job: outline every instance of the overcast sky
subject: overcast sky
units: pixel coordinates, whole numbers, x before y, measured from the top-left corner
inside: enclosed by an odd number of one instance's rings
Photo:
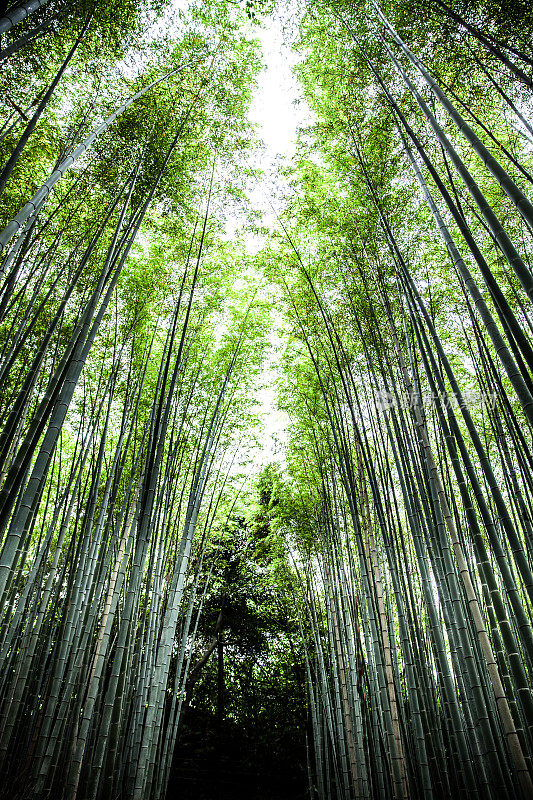
[[[272,227],[275,223],[275,216],[270,203],[279,211],[278,199],[284,188],[277,170],[280,160],[289,161],[294,154],[298,127],[308,122],[310,112],[301,99],[301,89],[291,69],[299,60],[287,41],[287,27],[284,32],[280,17],[283,13],[283,6],[279,12],[266,18],[255,34],[262,44],[264,68],[258,78],[258,82],[250,112],[250,119],[258,125],[258,136],[264,141],[264,148],[258,165],[264,172],[264,177],[258,181],[251,193],[252,204],[264,212],[264,224]],[[281,447],[285,440],[284,432],[288,422],[287,416],[276,409],[276,394],[274,383],[277,373],[276,367],[282,343],[273,331],[271,335],[272,355],[265,367],[263,379],[268,386],[257,393],[264,430],[261,436],[261,461],[282,460]]]

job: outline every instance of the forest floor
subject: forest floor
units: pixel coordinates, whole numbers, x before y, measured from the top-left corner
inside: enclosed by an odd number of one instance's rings
[[[265,736],[251,737],[246,725],[241,729],[227,721],[221,733],[216,732],[216,726],[204,726],[202,731],[195,730],[189,721],[189,726],[185,725],[176,749],[166,800],[244,800],[304,800],[308,793],[304,739],[294,730],[280,753],[274,745]]]

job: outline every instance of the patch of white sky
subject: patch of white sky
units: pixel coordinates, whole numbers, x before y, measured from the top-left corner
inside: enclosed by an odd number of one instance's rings
[[[263,68],[258,78],[249,114],[249,120],[257,126],[257,134],[261,141],[253,166],[261,171],[259,176],[250,183],[248,198],[251,208],[262,213],[261,225],[272,231],[277,227],[277,217],[283,209],[290,194],[290,186],[279,169],[294,160],[299,128],[310,123],[311,113],[302,96],[302,90],[293,71],[300,57],[291,46],[295,37],[294,6],[281,3],[275,13],[263,19],[260,27],[256,27],[254,32],[261,45],[263,62]],[[274,309],[272,313],[274,324],[269,336],[270,350],[265,362],[256,393],[257,413],[261,421],[260,428],[256,433],[257,442],[254,458],[255,465],[272,461],[283,462],[289,421],[287,415],[278,407],[276,386],[279,375],[279,363],[285,344],[277,329],[281,321]],[[267,235],[245,234],[246,249],[252,254],[265,245]],[[230,236],[237,230],[237,219],[228,221],[227,232]],[[264,286],[263,291],[268,294],[274,291],[273,287]]]
[[[291,46],[296,35],[294,18],[285,5],[280,5],[276,13],[265,18],[256,35],[261,45],[264,66],[258,78],[248,118],[257,126],[258,134],[263,143],[256,166],[264,173],[250,192],[251,204],[263,213],[265,226],[270,227],[276,225],[276,217],[282,209],[283,202],[289,193],[289,186],[280,173],[280,166],[291,162],[295,154],[298,132],[299,128],[309,123],[311,115],[310,111],[302,96],[302,90],[293,71],[300,57]]]
[[[255,125],[259,146],[253,149],[253,168],[259,170],[258,176],[250,181],[247,190],[249,208],[261,213],[260,225],[271,232],[278,226],[277,218],[287,203],[291,190],[288,182],[281,172],[283,166],[291,163],[295,156],[299,129],[312,122],[312,114],[302,95],[302,89],[293,70],[301,57],[292,47],[297,35],[297,3],[281,0],[273,13],[261,18],[259,25],[250,23],[248,34],[259,41],[262,54],[263,68],[258,76],[249,113],[249,120]],[[260,421],[259,428],[253,432],[256,443],[251,452],[251,471],[259,465],[275,461],[284,462],[284,447],[289,420],[286,414],[278,408],[276,386],[279,375],[279,362],[285,344],[279,333],[282,316],[272,311],[273,323],[269,338],[270,349],[258,381],[255,397],[258,404],[255,412]],[[237,236],[243,237],[247,253],[254,255],[265,245],[269,234],[258,234],[242,228],[246,220],[237,212],[226,217],[226,238],[231,239]],[[148,42],[154,34],[176,33],[185,28],[190,0],[174,0],[170,18],[164,18],[146,33]],[[143,68],[143,57],[134,54],[122,64],[123,71],[131,77]],[[259,276],[246,274],[237,280],[234,288],[237,292],[251,280],[260,282]],[[262,283],[256,296],[272,294],[275,288]]]
[[[252,149],[251,166],[258,171],[258,176],[249,180],[247,191],[248,207],[261,215],[259,224],[268,231],[276,230],[278,216],[286,205],[291,189],[280,169],[293,161],[296,151],[299,128],[308,125],[313,117],[302,96],[302,90],[293,71],[301,56],[291,47],[297,36],[297,3],[286,0],[281,0],[273,13],[261,18],[259,24],[249,23],[247,34],[259,41],[262,54],[263,68],[258,76],[249,113],[249,120],[255,125],[259,146]],[[248,454],[251,473],[260,465],[276,461],[283,463],[287,429],[289,421],[287,415],[278,408],[276,387],[279,374],[279,363],[285,342],[279,334],[282,316],[273,309],[273,325],[269,337],[270,348],[253,398],[257,401],[255,412],[260,422],[252,437],[255,441]],[[254,255],[266,244],[269,234],[255,233],[247,229],[245,216],[236,210],[226,215],[225,234],[229,240],[238,237],[243,240],[248,254]],[[172,30],[179,31],[186,22],[190,0],[174,0],[172,7],[173,16],[155,26],[158,34]],[[275,289],[262,281],[260,275],[246,273],[235,282],[234,290],[238,292],[251,281],[260,283],[257,298],[272,295]],[[135,59],[133,64],[124,66],[128,72],[134,72],[139,65]]]

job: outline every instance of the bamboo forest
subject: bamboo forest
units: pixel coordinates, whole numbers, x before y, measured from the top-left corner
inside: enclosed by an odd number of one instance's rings
[[[2,0],[0,15],[0,800],[533,800],[533,281],[533,3],[520,0]]]

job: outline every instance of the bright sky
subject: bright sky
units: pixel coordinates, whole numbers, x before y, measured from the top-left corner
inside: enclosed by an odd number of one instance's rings
[[[291,68],[298,62],[298,57],[291,49],[288,35],[282,24],[283,6],[280,11],[264,19],[262,27],[256,34],[262,45],[264,68],[259,76],[249,118],[258,125],[258,136],[263,140],[264,145],[258,166],[263,170],[264,176],[252,190],[250,198],[253,206],[264,212],[264,225],[275,226],[275,214],[272,208],[280,211],[280,201],[288,187],[284,186],[277,169],[280,164],[289,161],[295,152],[298,127],[309,122],[310,111],[301,99],[301,90]],[[265,387],[256,394],[261,405],[258,410],[263,422],[263,431],[260,437],[261,461],[283,460],[282,452],[288,420],[287,416],[276,408],[276,389],[277,365],[283,345],[274,330],[270,337],[272,349],[262,376]],[[254,249],[254,243],[250,241],[250,247]]]
[[[270,203],[277,207],[276,199],[283,194],[284,186],[280,184],[280,178],[276,168],[282,161],[289,161],[295,152],[298,127],[307,123],[310,115],[309,109],[301,97],[301,89],[292,71],[298,60],[297,54],[292,51],[290,39],[294,35],[294,24],[284,23],[284,4],[280,4],[279,11],[265,18],[262,25],[255,34],[261,43],[264,67],[259,77],[250,112],[250,119],[258,125],[258,134],[264,142],[264,148],[259,165],[265,173],[265,178],[252,197],[254,202],[270,216],[272,212]],[[268,222],[274,222],[273,216]]]
[[[261,42],[265,66],[258,80],[258,85],[250,114],[251,119],[260,126],[260,131],[270,157],[274,158],[276,154],[291,155],[294,151],[298,125],[305,122],[307,115],[302,104],[298,103],[301,93],[300,88],[292,71],[299,58],[291,49],[290,43],[286,43],[280,16],[276,14],[265,19],[257,37]]]

